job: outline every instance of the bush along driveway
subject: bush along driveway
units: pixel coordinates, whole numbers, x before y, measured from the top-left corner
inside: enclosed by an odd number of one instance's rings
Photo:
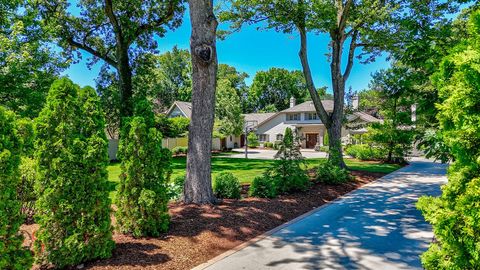
[[[413,162],[411,165],[386,176],[351,193],[344,197],[314,211],[305,217],[278,229],[261,240],[250,244],[236,252],[225,254],[213,260],[213,264],[200,266],[196,269],[216,270],[221,269],[393,269],[422,269],[419,256],[426,250],[433,236],[431,229],[414,205],[421,195],[440,195],[440,186],[446,182],[446,166],[428,162]]]

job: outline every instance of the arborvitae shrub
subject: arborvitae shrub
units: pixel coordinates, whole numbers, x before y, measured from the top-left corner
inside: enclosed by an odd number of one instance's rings
[[[254,178],[251,185],[249,189],[249,192],[250,196],[264,198],[275,198],[277,195],[277,193],[274,179],[267,174],[263,174],[265,175],[258,176]]]
[[[241,188],[240,183],[237,177],[235,177],[232,173],[228,172],[223,172],[216,176],[213,186],[213,190],[217,198],[240,199],[242,194],[240,192]]]
[[[279,145],[279,149],[275,156],[276,162],[268,171],[268,175],[274,179],[276,187],[276,191],[279,193],[289,193],[299,191],[305,191],[311,185],[307,174],[304,168],[306,167],[304,159],[300,151],[300,145],[297,138],[293,133],[291,129],[287,127],[283,140]]]
[[[136,237],[147,236],[157,236],[168,230],[169,221],[169,217],[167,205],[169,198],[167,190],[167,186],[171,170],[170,166],[171,162],[171,152],[167,149],[162,147],[162,135],[153,127],[148,127],[143,117],[136,116],[126,120],[122,131],[118,155],[121,161],[121,172],[119,185],[116,200],[117,209],[116,214],[118,229],[123,233],[131,234]]]
[[[259,143],[257,135],[253,132],[250,132],[247,137],[248,141],[248,147],[255,148],[259,146]]]
[[[41,227],[36,233],[35,250],[39,264],[52,264],[59,268],[75,265],[93,259],[110,257],[114,246],[110,216],[111,206],[107,181],[108,149],[108,143],[106,138],[104,117],[100,109],[99,99],[92,87],[81,89],[66,78],[62,78],[53,83],[47,97],[46,104],[37,120],[36,129],[35,157],[38,163],[38,179],[34,189],[39,196],[36,203],[36,220]]]
[[[18,134],[15,115],[11,112],[0,106],[0,269],[29,269],[32,263],[32,257],[30,251],[22,248],[23,237],[19,232],[19,228],[24,219],[21,213],[21,203],[17,198],[17,188],[19,184],[19,171],[20,157],[22,150],[22,140]]]

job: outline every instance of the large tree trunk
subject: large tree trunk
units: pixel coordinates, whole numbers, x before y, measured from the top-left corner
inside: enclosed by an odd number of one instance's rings
[[[328,124],[329,142],[329,161],[337,165],[342,168],[346,168],[343,158],[341,139],[341,135],[344,110],[345,88],[345,81],[341,71],[341,62],[343,43],[343,37],[340,35],[332,35],[332,51],[331,74],[334,98],[334,107]]]
[[[120,121],[122,124],[122,117],[128,117],[133,115],[133,98],[132,73],[129,61],[128,49],[123,46],[117,46],[118,61],[117,68],[119,77],[120,97]]]
[[[218,24],[213,13],[213,1],[209,0],[190,0],[189,5],[192,30],[190,43],[192,62],[192,80],[193,84],[192,95],[192,115],[189,130],[189,134],[187,164],[187,176],[184,188],[184,202],[202,204],[215,202],[215,198],[212,191],[211,170],[211,157],[212,137],[214,121],[215,95],[217,66],[216,43],[216,29]]]

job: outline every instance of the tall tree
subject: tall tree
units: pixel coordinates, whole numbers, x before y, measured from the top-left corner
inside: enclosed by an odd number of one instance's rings
[[[435,6],[442,6],[433,16],[440,17],[452,8],[453,2],[423,0],[419,1],[381,0],[365,0],[361,1],[347,0],[337,0],[333,1],[321,0],[278,1],[274,0],[229,0],[229,10],[221,13],[220,19],[224,21],[232,21],[231,28],[238,29],[245,23],[250,24],[263,22],[264,27],[285,33],[298,32],[300,37],[300,49],[299,56],[308,88],[317,113],[327,129],[329,137],[330,161],[341,167],[346,167],[342,157],[341,140],[341,131],[344,112],[345,86],[353,67],[357,49],[362,47],[362,52],[358,57],[363,59],[363,63],[373,61],[380,52],[392,46],[403,46],[408,40],[398,32],[405,18],[411,16],[410,12],[418,10],[413,7],[418,5]],[[329,50],[330,73],[334,98],[334,105],[333,112],[328,113],[323,106],[314,84],[308,58],[307,41],[309,32],[326,34],[330,37]],[[431,20],[423,23],[429,24]],[[346,59],[346,64],[341,60]]]
[[[247,73],[238,71],[235,67],[225,64],[219,64],[217,74],[217,80],[221,80],[225,79],[229,81],[230,87],[234,88],[239,99],[240,104],[242,112],[246,113],[248,109],[248,88],[244,80],[249,77]]]
[[[216,104],[215,109],[215,116],[216,124],[219,133],[223,136],[235,135],[239,135],[243,132],[244,119],[242,115],[242,109],[240,99],[234,87],[233,88],[230,80],[226,79],[222,79],[217,82]]]
[[[108,65],[116,70],[118,74],[118,82],[121,102],[120,116],[131,116],[133,112],[132,64],[138,56],[146,52],[151,52],[156,49],[157,44],[153,37],[155,33],[162,38],[168,29],[173,30],[179,26],[184,12],[183,0],[140,1],[130,0],[81,0],[76,3],[79,10],[75,13],[69,8],[70,2],[66,0],[39,0],[39,8],[47,26],[54,31],[58,39],[59,45],[63,47],[66,52],[70,54],[79,49],[89,53],[92,57],[89,62],[89,66],[101,59]]]
[[[0,103],[12,110],[20,116],[33,118],[37,116],[44,104],[48,90],[51,84],[57,77],[60,72],[69,63],[62,63],[59,53],[55,53],[49,41],[49,36],[40,26],[36,10],[25,0],[10,1],[8,0],[0,0],[0,86]]]
[[[190,43],[192,63],[192,80],[193,84],[192,93],[192,116],[189,131],[187,165],[187,175],[184,190],[184,201],[187,203],[215,203],[215,198],[212,190],[211,173],[211,157],[212,137],[214,121],[216,79],[217,71],[216,34],[218,23],[213,12],[213,0],[189,0],[189,6],[191,23],[192,29]]]
[[[304,101],[309,94],[307,88],[302,72],[297,70],[292,72],[282,68],[272,68],[266,71],[260,71],[256,73],[249,91],[250,110],[255,112],[260,111],[266,111],[269,107],[273,107],[277,111],[283,110],[289,107],[289,101],[291,97],[295,97],[298,103],[300,103]]]

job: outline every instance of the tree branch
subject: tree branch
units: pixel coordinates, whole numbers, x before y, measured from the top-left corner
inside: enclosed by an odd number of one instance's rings
[[[108,54],[104,55],[90,47],[84,44],[80,43],[76,41],[71,37],[67,37],[66,40],[71,46],[79,48],[88,52],[96,57],[97,57],[103,60],[115,68],[117,68],[117,62],[112,59],[113,58],[108,57]]]
[[[131,42],[144,33],[153,30],[153,29],[162,25],[170,21],[174,14],[175,10],[175,5],[172,3],[175,1],[169,1],[169,5],[167,9],[167,13],[163,16],[157,20],[151,23],[145,24],[140,25],[136,30],[134,34],[131,39],[128,40],[129,44]]]
[[[112,25],[116,38],[118,45],[123,46],[123,37],[122,30],[114,13],[113,10],[112,0],[105,0],[105,12],[109,20]]]
[[[354,59],[356,46],[356,41],[358,37],[359,32],[357,30],[353,32],[350,44],[348,57],[347,64],[343,77],[344,83],[347,80],[350,74],[351,70],[353,66]]]
[[[317,113],[324,124],[328,129],[330,125],[330,118],[322,103],[319,95],[315,87],[311,73],[310,67],[308,62],[307,49],[307,39],[305,26],[297,26],[300,33],[301,42],[301,46],[299,54],[300,59],[307,86]]]

